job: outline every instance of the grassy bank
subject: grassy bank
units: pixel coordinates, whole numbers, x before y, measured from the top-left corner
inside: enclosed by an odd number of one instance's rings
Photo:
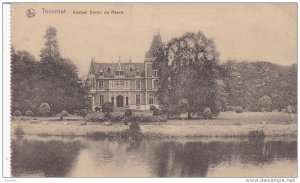
[[[248,136],[250,131],[263,131],[265,136],[271,137],[274,136],[296,136],[297,132],[296,115],[291,115],[284,113],[254,113],[250,112],[246,113],[238,114],[231,112],[222,113],[218,118],[211,120],[173,120],[165,123],[161,123],[158,125],[154,123],[150,124],[140,124],[141,132],[147,137],[228,137],[244,137]],[[88,136],[93,134],[97,134],[100,136],[116,136],[121,134],[129,128],[122,123],[115,123],[111,126],[104,126],[103,123],[97,123],[87,122],[86,125],[81,125],[83,121],[77,120],[73,121],[69,119],[66,125],[65,121],[56,121],[52,119],[47,121],[47,118],[36,121],[12,121],[12,134],[14,134],[17,128],[22,129],[24,135],[65,136]]]

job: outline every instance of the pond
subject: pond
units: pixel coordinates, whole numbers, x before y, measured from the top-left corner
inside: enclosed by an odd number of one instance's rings
[[[12,141],[12,158],[11,162],[12,172],[12,176],[17,177],[293,177],[297,176],[297,143],[296,138],[292,139],[288,138],[267,139],[229,138],[204,138],[186,139],[142,140],[138,142],[121,141],[104,138],[95,140],[81,137],[70,138],[26,136],[19,138],[14,137]]]

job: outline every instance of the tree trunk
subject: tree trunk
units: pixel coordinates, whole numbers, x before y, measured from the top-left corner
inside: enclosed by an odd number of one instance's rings
[[[188,119],[191,119],[192,118],[191,113],[192,112],[188,111]]]

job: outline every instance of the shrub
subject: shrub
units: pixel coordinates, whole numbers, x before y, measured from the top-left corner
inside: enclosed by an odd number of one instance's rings
[[[42,103],[39,107],[39,113],[42,114],[43,114],[44,118],[49,112],[50,114],[50,107],[48,103]]]
[[[150,111],[155,111],[153,110],[158,109],[153,105],[151,106],[150,107]]]
[[[111,122],[122,122],[124,118],[124,116],[122,115],[112,115],[110,118]]]
[[[271,97],[270,97],[266,95],[265,95],[258,100],[258,104],[261,109],[261,111],[271,111],[272,104],[272,100]]]
[[[235,113],[243,113],[243,108],[239,106],[235,107]]]
[[[229,111],[233,111],[234,109],[234,107],[232,106],[228,106],[226,110]]]
[[[126,109],[124,115],[125,117],[132,116],[132,111],[130,109]]]
[[[163,117],[160,117],[159,120],[159,122],[167,122],[167,118]]]
[[[23,114],[18,110],[16,110],[13,114],[13,116],[17,116],[15,117],[20,116]]]
[[[202,111],[202,116],[206,119],[211,119],[212,117],[212,113],[210,108],[205,108],[203,112]]]
[[[80,115],[84,117],[86,117],[88,113],[86,109],[82,109],[80,112]]]
[[[62,117],[67,117],[68,115],[67,111],[63,110],[65,111],[63,111],[60,113]]]
[[[105,102],[102,107],[102,112],[106,114],[107,115],[109,115],[109,113],[113,112],[113,104],[110,102]]]
[[[160,110],[156,108],[153,110],[153,116],[159,116],[160,114]]]
[[[289,104],[286,108],[286,112],[289,113],[295,113],[296,111],[294,107],[290,105]]]
[[[97,112],[101,110],[101,107],[95,107],[95,111],[97,111]]]
[[[130,126],[129,127],[129,137],[133,138],[131,139],[135,141],[136,141],[140,140],[143,136],[140,129],[139,122],[132,122]]]
[[[25,116],[30,117],[34,116],[33,112],[31,110],[27,110],[25,113]]]
[[[31,118],[27,116],[23,116],[22,115],[21,120],[27,121],[31,119]]]
[[[105,115],[104,117],[103,113],[96,113],[92,114],[88,116],[88,120],[86,121],[95,122],[102,122],[109,121],[109,120]]]

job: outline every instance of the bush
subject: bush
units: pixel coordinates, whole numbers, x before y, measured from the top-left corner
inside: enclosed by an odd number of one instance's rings
[[[155,111],[153,110],[158,109],[153,105],[151,106],[150,107],[150,111]]]
[[[83,109],[80,111],[80,115],[84,117],[86,117],[88,113],[89,112],[85,109]]]
[[[104,113],[95,113],[90,115],[89,114],[87,121],[94,122],[102,122],[109,121],[109,117],[108,119],[107,117],[102,114]]]
[[[13,116],[17,116],[15,117],[20,116],[23,114],[18,110],[16,110],[13,114]]]
[[[62,117],[68,117],[68,115],[67,111],[63,110],[65,111],[63,111],[60,113]]]
[[[262,112],[267,111],[269,111],[267,112],[271,111],[272,104],[272,100],[269,96],[265,95],[258,100],[258,104],[261,109]]]
[[[110,102],[105,102],[102,107],[102,112],[106,114],[107,115],[109,115],[109,113],[113,112],[113,104]]]
[[[48,103],[42,103],[39,108],[39,113],[42,114],[43,114],[44,118],[49,112],[50,114],[50,107]]]
[[[243,113],[243,108],[239,106],[235,107],[235,113]]]
[[[203,112],[202,111],[202,116],[206,119],[212,119],[212,113],[210,108],[205,108]]]
[[[296,111],[294,107],[290,105],[289,104],[286,108],[286,113],[296,113]]]
[[[229,111],[234,111],[234,107],[232,106],[228,106],[226,110]]]
[[[31,118],[27,116],[23,116],[22,115],[21,120],[26,121],[31,120]]]
[[[95,111],[97,111],[97,112],[101,110],[101,107],[95,107]]]
[[[153,116],[159,116],[160,114],[160,110],[156,108],[153,110]]]
[[[25,113],[25,116],[30,117],[34,116],[33,112],[31,110],[27,110]]]
[[[124,116],[122,115],[112,115],[114,116],[110,116],[111,123],[112,122],[122,122],[124,118]]]
[[[135,141],[136,141],[140,140],[143,136],[140,129],[139,122],[131,122],[130,126],[129,127],[129,137],[133,138],[131,139]]]
[[[132,111],[130,109],[126,109],[124,115],[125,117],[132,116]]]

